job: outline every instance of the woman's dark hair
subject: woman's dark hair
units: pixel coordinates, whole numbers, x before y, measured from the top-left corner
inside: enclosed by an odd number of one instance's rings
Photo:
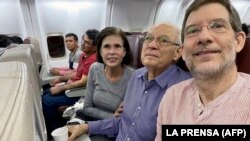
[[[133,59],[133,58],[130,46],[127,38],[125,34],[121,29],[114,27],[107,27],[105,28],[98,34],[97,39],[97,61],[101,63],[103,63],[103,61],[100,50],[101,50],[103,40],[108,36],[114,35],[117,36],[121,37],[121,38],[123,41],[123,47],[125,48],[126,52],[126,54],[123,59],[121,63],[122,64],[127,65],[131,64],[131,63]]]

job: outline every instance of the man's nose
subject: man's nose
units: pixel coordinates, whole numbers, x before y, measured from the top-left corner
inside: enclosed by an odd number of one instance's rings
[[[153,48],[157,47],[157,43],[156,39],[154,39],[148,44],[149,45],[147,46],[152,48],[153,46]]]
[[[210,43],[212,42],[213,36],[212,38],[212,33],[211,32],[207,26],[203,26],[201,29],[200,34],[198,36],[199,40],[198,44],[205,46]]]

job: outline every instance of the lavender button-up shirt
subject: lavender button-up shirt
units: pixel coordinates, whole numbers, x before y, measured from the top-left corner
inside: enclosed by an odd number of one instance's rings
[[[124,110],[120,118],[112,118],[93,122],[89,122],[89,134],[97,134],[106,135],[109,137],[116,137],[116,141],[153,141],[156,135],[156,126],[158,111],[159,104],[166,90],[171,86],[179,82],[187,79],[191,77],[189,73],[185,72],[175,65],[169,66],[169,68],[154,79],[149,81],[147,79],[147,70],[145,67],[137,70],[134,73],[128,84],[128,86],[123,103]]]

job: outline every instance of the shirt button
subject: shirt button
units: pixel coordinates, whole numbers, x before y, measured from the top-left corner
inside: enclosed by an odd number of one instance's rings
[[[145,94],[147,94],[147,91],[145,91]]]
[[[140,110],[141,108],[139,105],[138,109]]]
[[[127,138],[127,141],[130,141],[130,138]]]
[[[132,125],[134,126],[135,124],[133,121]]]

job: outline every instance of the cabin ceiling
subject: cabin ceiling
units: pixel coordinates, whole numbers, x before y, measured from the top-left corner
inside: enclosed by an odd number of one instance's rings
[[[150,27],[155,24],[163,22],[168,22],[181,27],[183,17],[187,8],[193,0],[0,0],[0,17],[1,21],[0,26],[3,27],[7,26],[10,28],[1,28],[0,32],[7,34],[14,34],[18,33],[25,35],[34,36],[43,35],[49,32],[57,32],[62,30],[76,32],[80,35],[88,28],[94,28],[101,29],[107,26],[116,26],[128,31],[145,31]],[[250,0],[230,0],[236,8],[240,15],[242,21],[250,25]],[[10,16],[6,16],[7,12]],[[19,22],[19,26],[15,24]]]

